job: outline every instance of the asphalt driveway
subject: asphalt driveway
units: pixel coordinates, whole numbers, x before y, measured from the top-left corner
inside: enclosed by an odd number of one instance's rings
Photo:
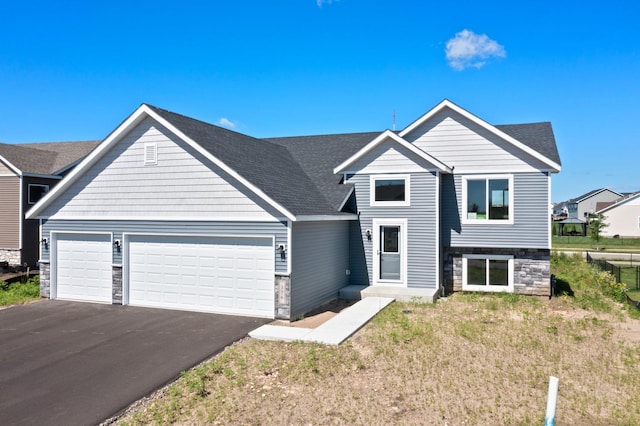
[[[219,352],[269,320],[243,317],[52,300],[47,300],[0,310],[0,417],[3,424],[87,425],[97,424],[124,409],[131,403],[178,377],[180,373]]]

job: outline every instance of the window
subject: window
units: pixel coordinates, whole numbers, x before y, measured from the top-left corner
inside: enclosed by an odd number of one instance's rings
[[[463,255],[463,290],[474,291],[498,291],[513,292],[513,256],[503,255]]]
[[[512,178],[508,176],[480,177],[467,177],[463,178],[463,193],[465,209],[463,220],[465,222],[495,221],[499,223],[512,223],[513,215],[511,210],[512,198]]]
[[[28,204],[34,204],[38,202],[49,190],[49,185],[37,184],[28,184]]]
[[[377,176],[372,176],[370,181],[371,189],[371,198],[370,205],[375,206],[409,206],[409,175],[379,175]]]

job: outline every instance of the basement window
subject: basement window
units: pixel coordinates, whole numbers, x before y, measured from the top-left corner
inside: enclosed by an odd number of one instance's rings
[[[463,285],[463,291],[507,292],[513,292],[514,272],[514,265],[513,256],[507,255],[470,255],[463,255],[462,263]]]

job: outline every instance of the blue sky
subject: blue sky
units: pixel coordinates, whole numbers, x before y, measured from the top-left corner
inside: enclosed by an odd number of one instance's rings
[[[492,124],[552,121],[564,169],[553,178],[553,201],[560,201],[602,186],[625,192],[640,190],[638,159],[640,136],[640,2],[618,1],[457,2],[333,0],[215,1],[38,1],[1,3],[0,8],[0,142],[25,142],[102,139],[143,102],[231,128],[258,137],[385,130],[391,128],[394,109],[397,129],[401,129],[446,97]]]

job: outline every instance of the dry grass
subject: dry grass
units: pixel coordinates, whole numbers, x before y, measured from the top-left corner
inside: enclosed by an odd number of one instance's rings
[[[612,302],[610,309],[597,311],[581,309],[571,297],[560,297],[551,301],[510,295],[457,294],[434,305],[393,303],[342,346],[332,347],[302,343],[288,343],[248,340],[229,348],[214,360],[191,371],[143,410],[120,421],[132,424],[248,424],[252,425],[387,424],[507,424],[543,424],[549,375],[560,377],[557,424],[640,424],[640,347],[638,322],[627,318],[626,312]]]

